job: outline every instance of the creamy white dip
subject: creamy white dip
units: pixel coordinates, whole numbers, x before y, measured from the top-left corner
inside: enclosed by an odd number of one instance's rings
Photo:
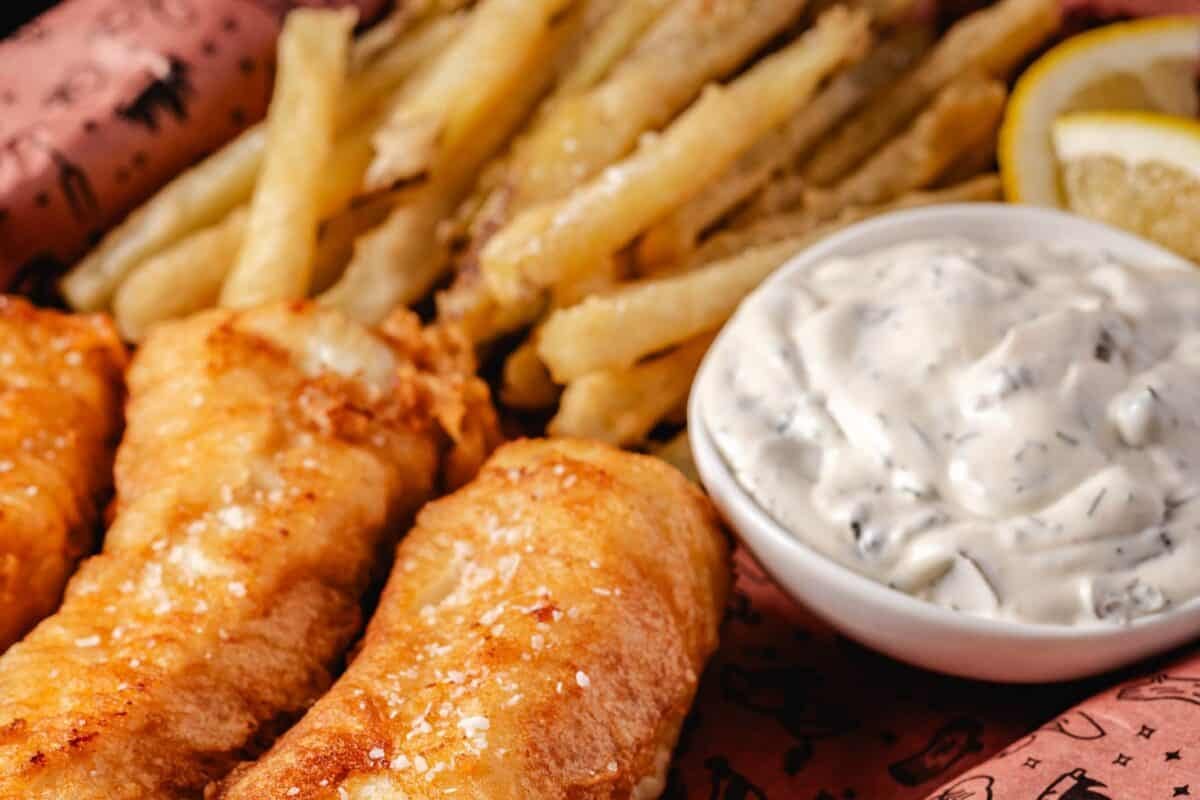
[[[856,259],[827,261],[763,288],[744,303],[715,346],[700,398],[703,421],[740,484],[781,524],[809,545],[853,570],[928,601],[986,617],[1065,624],[1124,620],[1165,610],[1200,595],[1200,274],[1130,265],[1085,247],[1024,245],[1003,249],[955,238],[913,242]]]

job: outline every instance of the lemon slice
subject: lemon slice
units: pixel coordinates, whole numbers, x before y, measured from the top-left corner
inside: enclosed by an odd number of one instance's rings
[[[1006,196],[1010,201],[1054,206],[1061,204],[1058,176],[1050,139],[1052,121],[1066,112],[1097,110],[1144,110],[1190,117],[1197,114],[1196,66],[1200,53],[1200,17],[1161,17],[1110,25],[1070,38],[1041,57],[1019,78],[1008,106],[1000,136],[998,155]]]
[[[1062,116],[1052,127],[1052,142],[1061,168],[1062,186],[1066,207],[1075,212],[1132,231],[1200,263],[1200,122],[1151,112],[1081,112]]]

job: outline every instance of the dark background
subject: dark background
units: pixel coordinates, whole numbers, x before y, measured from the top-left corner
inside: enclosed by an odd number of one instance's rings
[[[0,37],[6,36],[22,24],[47,9],[57,4],[58,0],[10,0],[6,2],[0,0]]]

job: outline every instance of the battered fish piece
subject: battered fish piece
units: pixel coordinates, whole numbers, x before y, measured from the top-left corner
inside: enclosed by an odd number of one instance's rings
[[[111,322],[102,315],[71,315],[37,309],[22,299],[0,295],[0,653],[58,606],[64,587],[79,558],[94,546],[102,506],[111,491],[113,453],[120,430],[126,353]]]
[[[119,800],[198,797],[205,785],[257,750],[326,688],[339,659],[359,628],[361,595],[392,527],[404,522],[433,491],[441,464],[462,472],[486,447],[494,420],[484,386],[473,377],[470,351],[443,332],[421,333],[413,318],[400,318],[379,336],[331,311],[296,303],[243,312],[218,310],[159,328],[138,352],[129,371],[128,428],[116,458],[116,511],[102,553],[84,563],[69,585],[62,607],[0,659],[0,799]],[[458,453],[443,458],[453,436],[458,436]]]
[[[579,440],[522,441],[502,447],[471,485],[426,507],[399,548],[395,567],[361,650],[342,679],[259,762],[239,769],[208,796],[222,800],[387,800],[452,797],[456,800],[590,800],[658,797],[663,788],[670,755],[705,661],[714,649],[729,581],[727,544],[709,501],[666,462]]]

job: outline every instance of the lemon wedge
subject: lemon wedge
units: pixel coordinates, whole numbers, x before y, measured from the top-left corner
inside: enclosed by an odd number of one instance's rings
[[[1197,114],[1196,65],[1200,55],[1200,16],[1154,18],[1110,25],[1068,39],[1045,54],[1025,72],[1015,86],[1001,130],[998,153],[1006,196],[1010,201],[1052,206],[1060,205],[1062,200],[1050,132],[1054,120],[1066,112],[1101,110],[1141,110],[1191,117]]]
[[[1052,142],[1061,169],[1062,189],[1067,209],[1136,233],[1200,263],[1200,122],[1152,112],[1081,112],[1062,116],[1052,126]]]

